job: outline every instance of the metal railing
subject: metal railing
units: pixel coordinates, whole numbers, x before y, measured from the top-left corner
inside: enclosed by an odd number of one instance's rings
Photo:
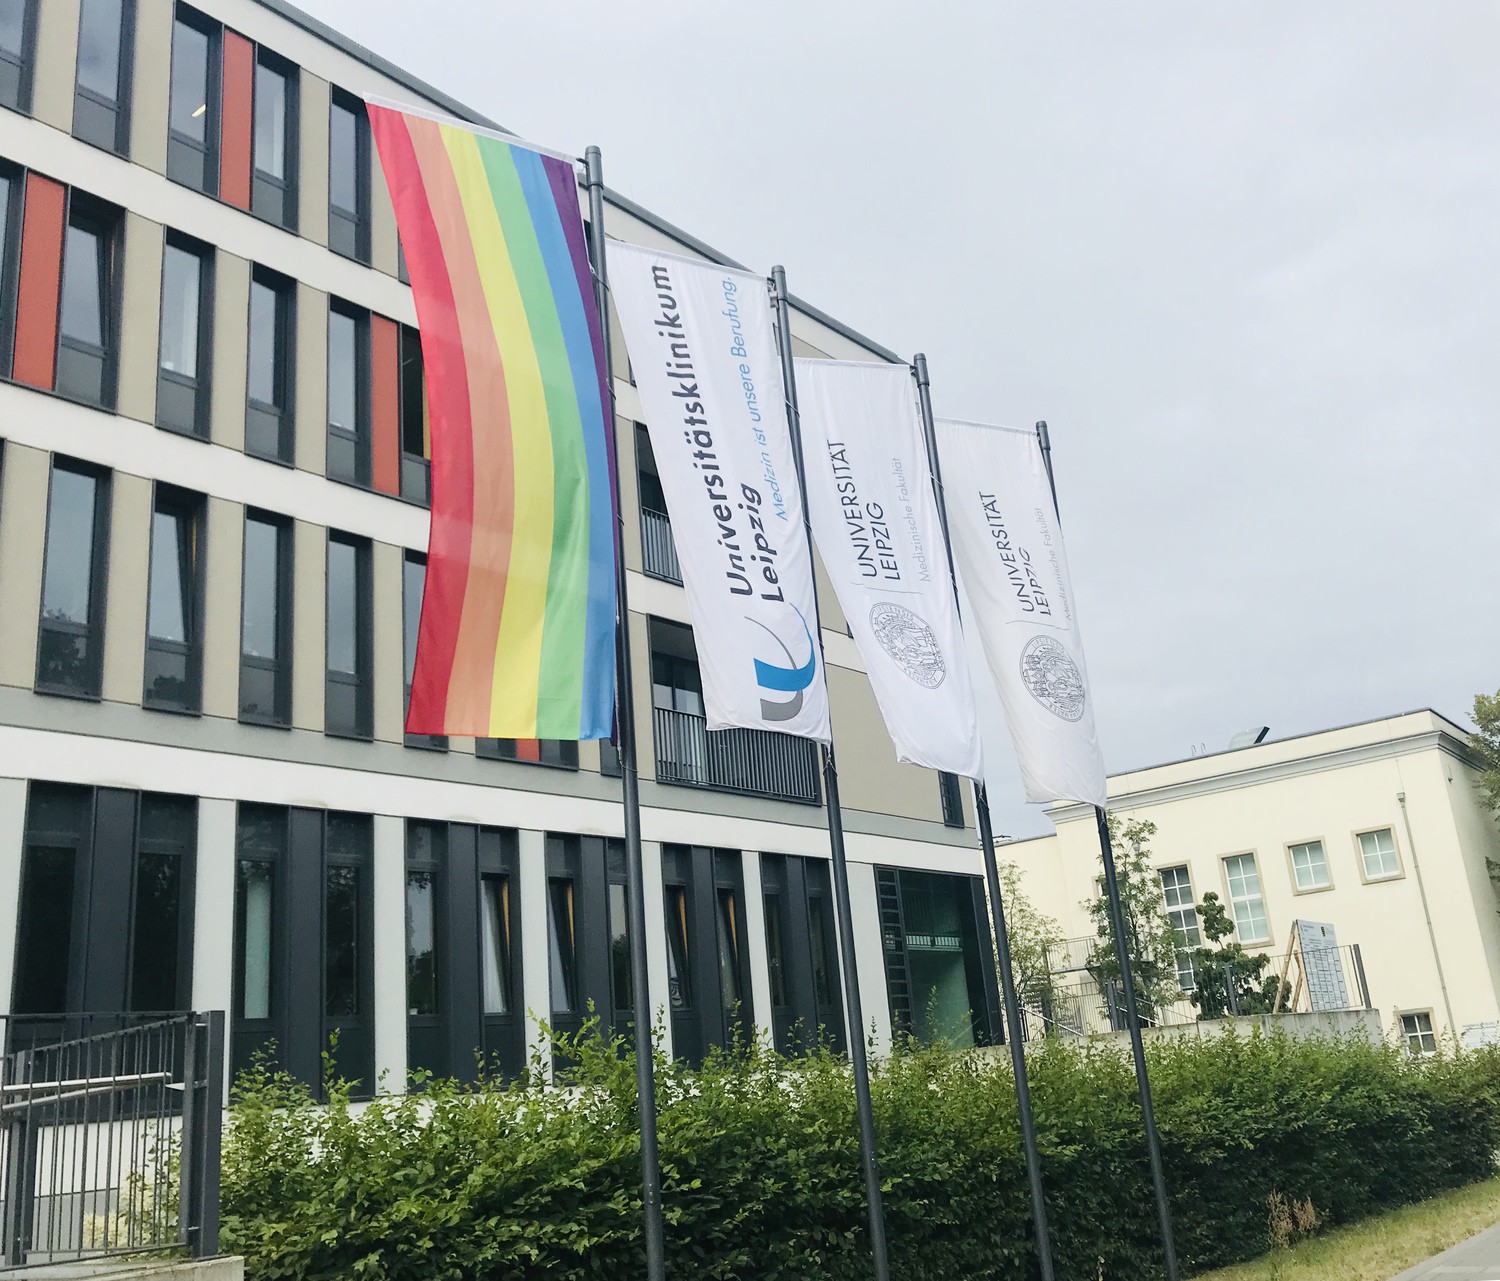
[[[812,741],[773,732],[739,729],[708,732],[704,716],[655,707],[656,778],[660,782],[704,787],[817,804],[820,798],[816,747]]]
[[[0,1185],[4,1254],[0,1269],[84,1259],[186,1250],[194,1258],[218,1254],[220,1159],[223,1099],[224,1013],[28,1015],[6,1018],[3,1076],[0,1080]]]
[[[642,507],[640,511],[640,524],[643,554],[643,565],[646,573],[672,582],[681,583],[682,579],[680,566],[675,548],[670,520],[667,514]]]

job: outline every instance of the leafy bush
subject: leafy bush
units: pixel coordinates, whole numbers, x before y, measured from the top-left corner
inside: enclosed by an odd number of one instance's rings
[[[325,1108],[287,1079],[255,1071],[238,1082],[223,1163],[223,1246],[247,1256],[249,1277],[306,1279],[611,1278],[644,1274],[634,1062],[590,1030],[559,1047],[573,1065],[569,1089],[541,1089],[539,1063],[528,1081],[507,1087],[420,1081],[421,1091],[354,1107],[335,1081]],[[1421,1059],[1358,1041],[1303,1041],[1261,1035],[1161,1042],[1150,1047],[1151,1070],[1182,1259],[1195,1272],[1263,1253],[1269,1197],[1312,1201],[1320,1225],[1333,1225],[1489,1176],[1500,1139],[1500,1054],[1482,1050]],[[853,1096],[846,1065],[828,1053],[793,1061],[756,1048],[714,1057],[700,1070],[657,1063],[669,1276],[793,1281],[870,1275]],[[1035,1274],[1024,1169],[1007,1055],[907,1047],[875,1066],[873,1086],[894,1275],[919,1280],[971,1276],[1024,1280]],[[1059,1275],[1146,1281],[1161,1271],[1153,1205],[1130,1062],[1115,1046],[1047,1042],[1028,1055]]]

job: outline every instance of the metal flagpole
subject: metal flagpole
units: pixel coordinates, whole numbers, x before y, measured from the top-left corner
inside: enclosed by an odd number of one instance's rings
[[[645,901],[627,585],[618,466],[613,469],[613,501],[616,509],[615,562],[617,579],[616,712],[619,763],[622,778],[627,877],[627,908],[635,1032],[635,1051],[640,1120],[644,1222],[648,1281],[665,1281],[664,1235],[654,1069],[654,1045],[647,966]],[[602,157],[598,146],[588,147],[585,156],[596,301],[601,326],[609,412],[607,427],[612,440],[616,428],[610,330],[608,319]]]
[[[979,838],[990,902],[1004,1004],[1006,1037],[1010,1050],[1031,1201],[1036,1248],[1042,1281],[1053,1281],[1054,1271],[1051,1242],[1043,1190],[1039,1152],[1021,1032],[1022,1023],[996,855],[986,784],[971,778]],[[957,606],[957,586],[931,401],[929,373],[925,353],[916,353],[913,362],[928,457],[941,529]]]
[[[856,1097],[875,1281],[890,1281],[890,1269],[864,1035],[864,1024],[858,980],[836,763],[833,747],[820,745],[832,863],[832,881],[838,920],[850,1057]],[[801,491],[803,521],[811,554],[812,534],[800,440],[800,421],[797,402],[788,295],[784,267],[777,265],[771,270],[772,296],[776,308],[779,341],[795,467]],[[821,625],[814,592],[816,632],[820,658],[826,672]]]
[[[1106,811],[1097,804],[1094,808],[1100,843],[1107,899],[1129,1028],[1134,1066],[1146,1138],[1164,1256],[1166,1281],[1177,1281],[1179,1276],[1171,1212],[1158,1132],[1152,1102],[1137,1007],[1134,978],[1130,967],[1123,912]],[[1060,520],[1048,429],[1045,421],[1037,421],[1036,431],[1051,491],[1055,513]]]

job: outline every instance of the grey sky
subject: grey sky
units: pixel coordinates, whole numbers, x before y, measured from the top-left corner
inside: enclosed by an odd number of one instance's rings
[[[1500,432],[1500,76],[1500,8],[1488,3],[1045,4],[603,3],[506,4],[491,0],[301,0],[316,16],[533,140],[570,151],[599,143],[611,185],[752,267],[786,264],[792,290],[897,351],[929,353],[939,414],[1022,425],[1048,418],[1106,761],[1112,771],[1223,747],[1236,729],[1267,723],[1276,737],[1427,705],[1464,720],[1475,692],[1500,687]],[[1028,834],[1049,825],[1024,805],[1003,739],[993,777],[998,830]]]

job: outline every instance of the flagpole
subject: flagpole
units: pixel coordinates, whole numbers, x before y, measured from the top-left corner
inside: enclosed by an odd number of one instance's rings
[[[665,1257],[654,1065],[654,1047],[647,963],[644,873],[641,844],[639,788],[626,569],[618,465],[611,469],[617,527],[615,531],[615,566],[617,579],[616,714],[619,764],[622,776],[628,929],[635,1022],[635,1053],[640,1119],[644,1224],[648,1281],[665,1281]],[[613,458],[616,423],[607,293],[602,156],[598,146],[589,146],[584,154],[589,202],[596,302],[601,327],[609,419],[606,425]]]
[[[879,1281],[891,1281],[864,1032],[864,1022],[859,989],[848,878],[834,746],[820,746],[832,864],[832,881],[838,921],[850,1058],[854,1081],[875,1279]],[[812,533],[801,447],[788,297],[784,267],[773,266],[771,279],[795,468],[801,492],[803,521],[810,555],[812,550]],[[815,629],[822,668],[826,671],[821,623],[814,592]]]
[[[1166,1281],[1177,1281],[1179,1276],[1171,1211],[1158,1132],[1152,1102],[1137,1006],[1135,986],[1126,939],[1124,916],[1106,810],[1097,804],[1094,809],[1101,850],[1107,900],[1117,963],[1120,969],[1136,1079],[1146,1138],[1164,1256]],[[1036,433],[1047,475],[1055,512],[1060,523],[1048,428],[1045,421],[1037,421]]]
[[[1038,1143],[1026,1065],[1019,1000],[1014,977],[1011,949],[995,850],[991,815],[985,782],[970,779],[989,898],[1003,995],[1006,1034],[1012,1063],[1031,1202],[1037,1256],[1042,1281],[1054,1281],[1054,1264],[1042,1181]],[[958,587],[952,551],[930,393],[930,378],[925,353],[916,353],[913,363],[926,445],[940,524],[957,608]]]

